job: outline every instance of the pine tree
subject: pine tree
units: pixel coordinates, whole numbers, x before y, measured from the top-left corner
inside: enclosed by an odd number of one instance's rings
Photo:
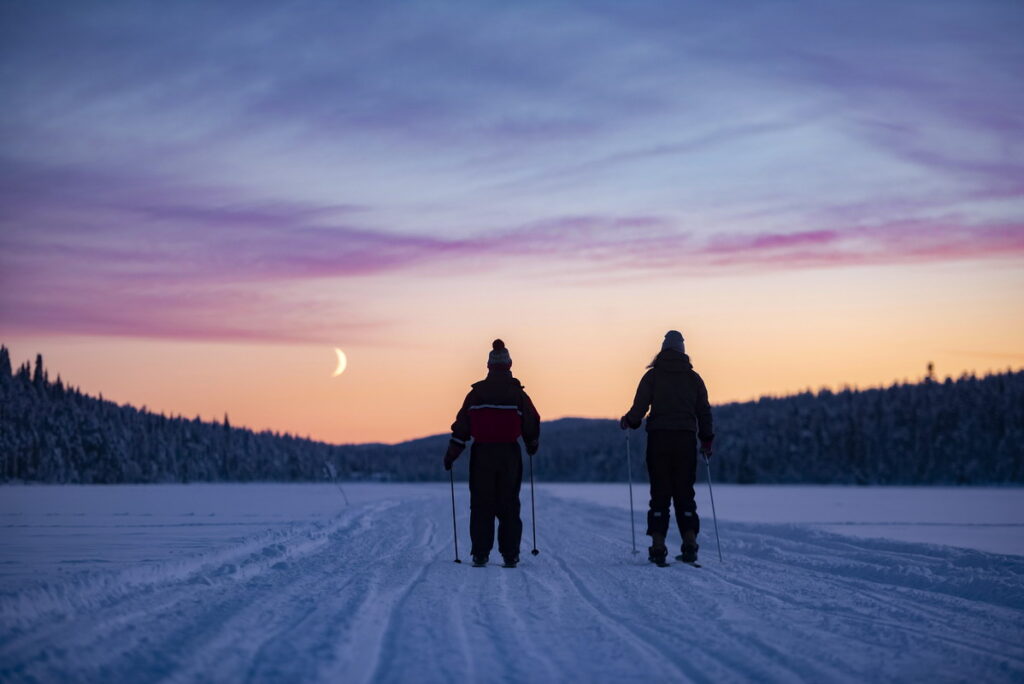
[[[36,355],[35,370],[32,379],[33,384],[39,389],[43,389],[45,386],[45,378],[44,373],[43,358],[41,354]]]

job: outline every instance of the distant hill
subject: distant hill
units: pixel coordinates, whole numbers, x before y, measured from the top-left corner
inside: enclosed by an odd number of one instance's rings
[[[884,389],[829,391],[715,406],[716,436],[714,465],[716,481],[747,483],[937,484],[1024,484],[1024,370],[981,377],[966,375],[954,380],[894,385]],[[0,346],[0,481],[29,481],[59,483],[124,483],[212,481],[324,481],[332,467],[340,479],[421,481],[447,479],[440,463],[448,435],[439,435],[397,444],[331,445],[286,434],[235,428],[228,423],[163,415],[89,396],[48,377],[41,356],[13,371],[7,349]],[[567,418],[542,424],[541,450],[535,458],[538,479],[552,481],[623,481],[626,477],[624,434],[613,420]],[[643,482],[645,434],[632,431],[634,478]],[[457,477],[465,479],[467,457],[457,462]]]

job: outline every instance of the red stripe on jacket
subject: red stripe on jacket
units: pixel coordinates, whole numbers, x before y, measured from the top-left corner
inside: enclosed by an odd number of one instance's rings
[[[469,410],[471,436],[478,443],[491,443],[514,442],[520,437],[522,430],[522,420],[518,411],[515,407],[509,408],[497,408],[487,407]]]

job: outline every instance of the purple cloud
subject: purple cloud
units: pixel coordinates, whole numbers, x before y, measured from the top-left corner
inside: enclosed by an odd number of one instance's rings
[[[680,3],[586,4],[515,3],[499,6],[294,3],[287,12],[271,1],[139,6],[116,1],[99,5],[10,3],[0,7],[0,90],[6,94],[0,124],[0,327],[11,330],[238,339],[328,339],[340,329],[371,337],[387,325],[354,300],[315,305],[297,294],[308,279],[357,281],[367,276],[417,277],[523,263],[550,264],[553,281],[596,272],[607,278],[642,278],[652,273],[682,275],[967,259],[1020,258],[1024,253],[1019,199],[1024,195],[1021,8],[1012,3],[800,4],[782,14],[753,1],[731,8]]]
[[[413,267],[434,266],[450,270],[511,264],[520,259],[551,264],[553,273],[572,263],[577,273],[617,271],[641,279],[647,273],[726,275],[742,271],[1024,256],[1024,223],[969,224],[956,219],[902,221],[806,230],[699,234],[680,229],[673,220],[660,216],[569,216],[480,232],[463,238],[434,237],[362,227],[356,222],[373,218],[371,207],[301,205],[296,203],[247,202],[211,191],[169,193],[167,186],[138,184],[131,195],[110,197],[90,194],[91,179],[76,187],[73,174],[61,173],[60,193],[47,184],[45,203],[26,194],[28,186],[0,191],[19,200],[7,205],[2,218],[0,316],[6,330],[21,332],[80,333],[206,339],[322,340],[374,336],[389,323],[372,317],[354,300],[319,305],[296,297],[288,285],[316,278],[351,279],[379,273],[409,278]]]
[[[714,237],[702,252],[706,254],[750,254],[768,250],[791,250],[804,247],[816,247],[826,245],[835,245],[842,237],[840,233],[834,230],[817,230],[798,233],[781,234],[777,233],[769,233],[757,235],[721,236]]]
[[[715,239],[697,250],[700,262],[718,268],[784,270],[849,265],[877,265],[996,258],[1018,258],[1024,255],[1024,223],[967,225],[952,219],[931,221],[900,221],[884,224],[781,234],[772,233],[729,236]]]

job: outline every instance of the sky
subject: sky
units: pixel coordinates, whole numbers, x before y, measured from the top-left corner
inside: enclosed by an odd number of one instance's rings
[[[929,361],[940,376],[1024,367],[1024,41],[1024,6],[1014,2],[537,2],[97,2],[11,2],[0,5],[0,337],[18,363],[42,352],[50,371],[87,392],[159,411],[299,434],[337,443],[401,440],[446,431],[470,383],[483,377],[490,342],[500,336],[543,418],[621,416],[666,330],[678,328],[715,404],[844,385],[863,387],[921,378]],[[348,354],[347,372],[334,379],[335,346]]]

